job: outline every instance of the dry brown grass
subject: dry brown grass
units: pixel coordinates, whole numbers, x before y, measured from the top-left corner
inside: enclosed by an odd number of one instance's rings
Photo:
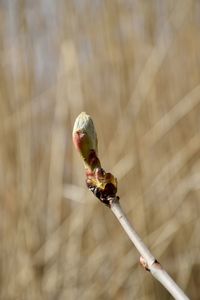
[[[200,201],[200,48],[199,30],[200,22],[200,6],[198,1],[181,0],[175,1],[100,1],[75,0],[63,1],[5,1],[0,4],[0,161],[0,300],[23,299],[71,299],[93,300],[102,299],[170,299],[170,295],[139,266],[137,253],[110,212],[98,202],[86,189],[83,181],[84,173],[81,160],[72,148],[71,133],[74,120],[80,111],[84,110],[93,116],[99,137],[100,156],[105,170],[111,170],[119,178],[119,193],[122,204],[140,234],[165,267],[178,283],[193,300],[199,299],[200,274]]]

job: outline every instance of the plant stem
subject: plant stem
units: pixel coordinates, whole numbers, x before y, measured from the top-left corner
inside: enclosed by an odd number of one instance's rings
[[[151,253],[134,229],[128,220],[119,203],[119,197],[116,196],[117,190],[117,179],[110,173],[106,173],[101,167],[100,161],[97,156],[97,145],[98,143],[95,128],[92,120],[90,116],[83,112],[76,118],[73,131],[73,141],[76,148],[80,153],[84,161],[86,169],[86,182],[87,186],[101,202],[110,208],[119,221],[132,242],[135,246],[141,255],[140,261],[144,268],[150,272],[170,293],[176,300],[190,300],[173,280]]]
[[[162,267],[158,261],[156,259],[151,253],[139,236],[133,227],[128,220],[121,207],[119,201],[119,197],[114,197],[116,198],[110,198],[110,208],[120,223],[132,242],[134,244],[138,251],[141,255],[140,261],[144,268],[149,271],[169,292],[175,299],[180,300],[189,300],[189,299],[181,289],[169,275]]]

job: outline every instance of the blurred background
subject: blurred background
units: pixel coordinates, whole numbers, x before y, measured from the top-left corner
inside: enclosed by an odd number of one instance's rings
[[[140,299],[173,299],[139,264],[139,255],[110,211],[95,199],[85,186],[83,163],[72,145],[71,134],[75,118],[82,111],[89,113],[95,122],[99,140],[99,153],[104,169],[112,172],[118,179],[121,203],[129,218],[152,251],[192,300],[199,299],[200,273],[200,134],[200,1],[188,0],[167,1],[123,0],[110,1],[102,0],[72,0],[66,1],[42,0],[0,0],[0,248],[0,300],[81,299],[85,300]]]

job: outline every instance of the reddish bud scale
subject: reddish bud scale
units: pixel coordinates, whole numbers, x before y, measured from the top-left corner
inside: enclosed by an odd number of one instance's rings
[[[80,132],[81,131],[76,131],[78,132],[74,133],[73,138],[73,142],[75,146],[75,147],[79,152],[80,150],[82,147],[82,146],[84,139],[85,134]]]

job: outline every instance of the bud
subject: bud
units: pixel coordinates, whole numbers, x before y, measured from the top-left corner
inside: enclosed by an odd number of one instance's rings
[[[94,125],[91,117],[84,112],[83,112],[76,118],[73,130],[73,141],[76,148],[82,157],[83,158],[86,170],[86,182],[87,186],[95,195],[98,198],[107,205],[109,205],[109,198],[116,196],[117,188],[117,179],[110,173],[106,173],[102,168],[99,159],[97,155],[98,151],[97,144],[97,137]]]
[[[90,116],[85,113],[86,112],[81,112],[75,121],[73,131],[73,141],[76,148],[79,152],[82,157],[83,158],[86,169],[94,170],[95,168],[100,167],[100,162],[97,156],[98,150],[97,141],[97,137],[93,122]]]

